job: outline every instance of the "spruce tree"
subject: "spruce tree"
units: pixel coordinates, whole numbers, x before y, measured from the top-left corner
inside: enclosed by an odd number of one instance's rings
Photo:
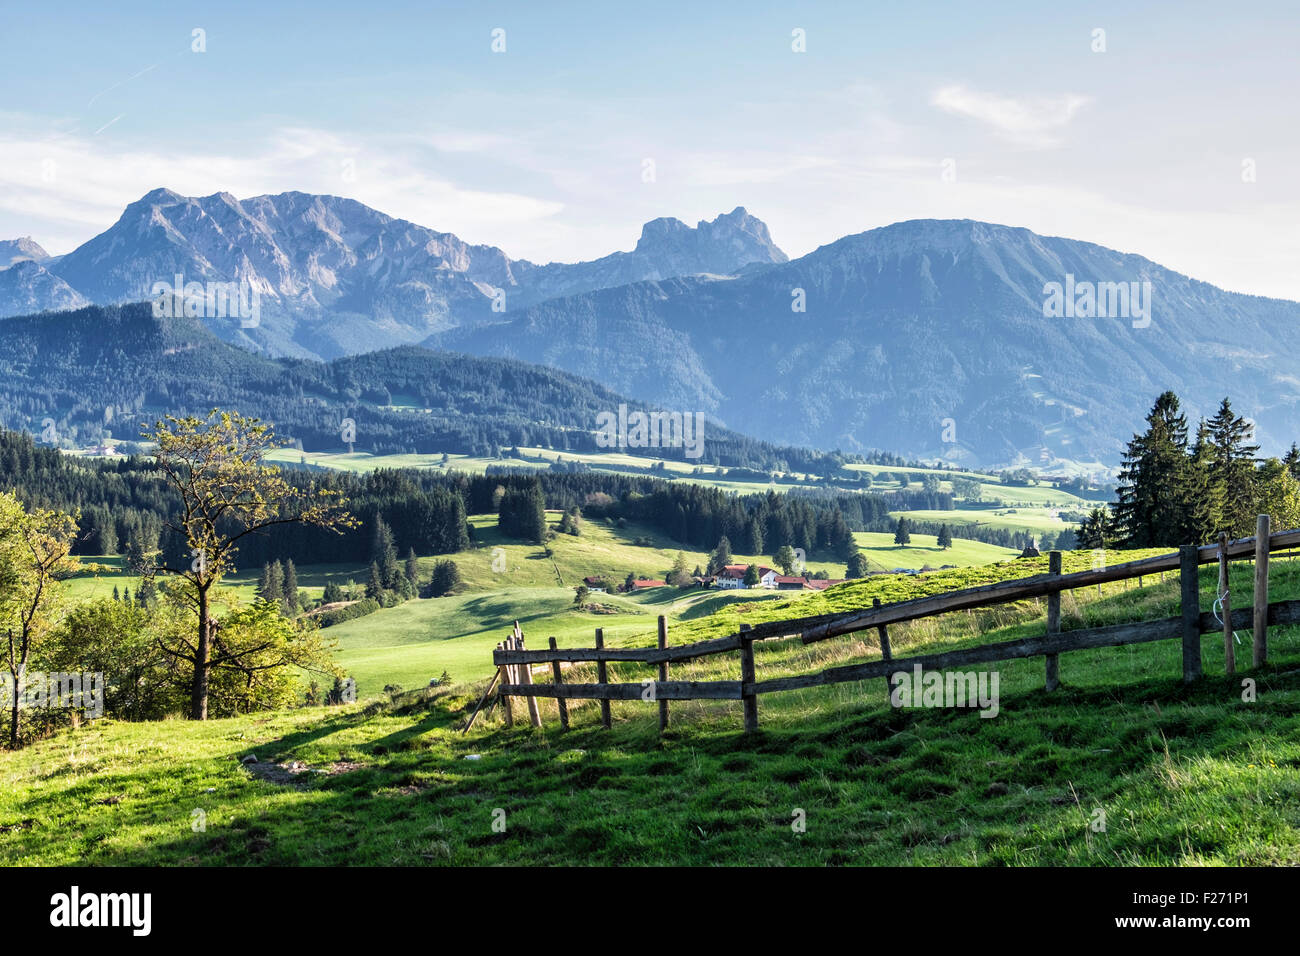
[[[1206,543],[1214,540],[1223,525],[1223,503],[1221,490],[1212,482],[1211,465],[1214,452],[1207,423],[1202,419],[1198,425],[1196,439],[1192,447],[1178,495],[1182,506],[1181,522],[1175,540],[1169,543],[1177,545]]]
[[[1254,532],[1256,511],[1254,501],[1256,493],[1255,469],[1259,447],[1253,443],[1253,425],[1233,413],[1229,399],[1225,397],[1217,413],[1208,423],[1212,448],[1210,479],[1223,499],[1223,530],[1233,537],[1246,536]]]
[[[376,562],[372,562],[369,569],[369,575],[365,590],[366,597],[376,600],[381,599],[384,589],[379,564]]]
[[[905,516],[900,516],[895,529],[894,538],[894,543],[901,547],[910,544],[911,539],[909,522]]]
[[[265,585],[259,592],[259,596],[265,601],[279,606],[283,605],[284,598],[283,587],[283,567],[278,560],[269,563],[265,570]]]
[[[1290,448],[1282,460],[1288,471],[1293,478],[1300,480],[1300,447],[1294,441]]]
[[[1101,549],[1111,545],[1113,536],[1111,515],[1108,509],[1104,507],[1097,507],[1090,512],[1081,524],[1076,533],[1079,547],[1085,549]]]
[[[859,550],[852,553],[847,563],[846,570],[846,578],[851,579],[861,578],[866,576],[869,567],[868,561],[864,553]]]
[[[399,572],[399,564],[392,531],[385,521],[377,513],[373,524],[371,544],[371,561],[378,566],[383,588],[396,589]]]
[[[296,575],[296,569],[292,559],[287,559],[284,565],[283,572],[282,599],[285,609],[292,614],[298,613],[300,609],[298,594],[298,585]]]
[[[1178,397],[1171,391],[1166,391],[1158,397],[1147,418],[1148,430],[1130,441],[1123,456],[1112,519],[1114,533],[1124,547],[1139,548],[1176,544],[1183,524],[1183,494],[1187,464],[1187,422],[1181,413]]]
[[[706,573],[711,576],[718,574],[724,568],[733,562],[730,543],[728,537],[724,535],[719,539],[717,547],[711,554]]]
[[[676,556],[673,567],[666,579],[668,584],[679,587],[685,587],[691,584],[691,577],[687,569],[687,560],[685,554],[679,550]]]
[[[405,563],[405,575],[412,588],[418,588],[418,578],[419,570],[418,561],[413,546],[408,552]]]

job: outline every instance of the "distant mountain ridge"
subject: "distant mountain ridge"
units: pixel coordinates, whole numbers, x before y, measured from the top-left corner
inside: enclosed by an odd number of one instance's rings
[[[29,237],[22,237],[15,240],[0,240],[0,269],[4,269],[20,261],[29,260],[39,263],[50,258],[49,254],[38,244]]]
[[[64,257],[49,257],[30,239],[0,245],[0,316],[147,298],[152,283],[174,279],[247,282],[261,293],[261,324],[206,320],[214,335],[273,357],[331,358],[407,344],[544,364],[671,410],[706,412],[730,428],[778,445],[894,453],[973,466],[1037,466],[1049,471],[1112,468],[1157,394],[1178,391],[1191,415],[1209,414],[1225,395],[1257,423],[1261,445],[1276,454],[1300,436],[1300,377],[1288,362],[1300,332],[1300,303],[1227,292],[1131,254],[1017,227],[967,220],[911,220],[841,238],[792,261],[774,244],[766,226],[742,207],[692,227],[672,218],[647,222],[634,249],[584,263],[540,265],[375,211],[354,200],[292,192],[240,201],[225,193],[196,199],[157,189],[129,206],[116,225]],[[1124,316],[1053,317],[1045,305],[1051,287],[1103,289],[1109,283],[1152,292],[1150,321]]]
[[[0,271],[0,316],[148,300],[158,282],[245,282],[260,295],[260,323],[251,328],[215,319],[211,324],[222,338],[276,355],[327,358],[420,341],[439,330],[480,323],[539,300],[642,280],[701,273],[732,274],[754,263],[786,262],[763,223],[740,208],[692,228],[673,218],[648,222],[635,249],[586,263],[541,265],[511,258],[498,247],[470,244],[457,237],[385,215],[354,200],[294,192],[238,200],[227,192],[196,198],[157,188],[127,207],[115,225],[66,255],[40,264],[9,276]],[[18,257],[19,240],[0,246],[0,256],[11,245]]]
[[[906,455],[979,465],[1097,462],[1113,465],[1157,394],[1172,387],[1196,413],[1209,414],[1225,394],[1256,419],[1263,443],[1279,451],[1300,435],[1300,377],[1287,362],[1300,335],[1300,303],[1231,293],[1174,272],[1142,257],[1075,240],[1040,236],[1026,229],[966,220],[914,220],[846,237],[795,260],[724,281],[698,277],[642,282],[539,303],[494,324],[435,333],[428,343],[473,354],[526,356],[666,405],[712,412],[730,427],[771,440],[856,451],[889,449]],[[1049,318],[1044,315],[1045,287],[1070,276],[1086,282],[1152,283],[1153,318],[1145,328],[1126,318]]]

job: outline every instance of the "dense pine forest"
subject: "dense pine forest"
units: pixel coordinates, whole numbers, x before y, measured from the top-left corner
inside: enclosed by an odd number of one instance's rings
[[[890,510],[951,509],[951,493],[921,489],[879,494],[848,493],[823,490],[738,495],[700,484],[602,472],[480,475],[382,469],[363,475],[287,468],[284,473],[295,487],[338,492],[362,523],[339,533],[306,526],[277,527],[245,540],[239,551],[239,567],[259,567],[271,560],[293,560],[299,563],[365,562],[371,559],[373,525],[379,517],[392,529],[399,553],[444,554],[462,550],[471,544],[467,515],[501,514],[505,531],[527,538],[527,527],[513,522],[513,503],[520,494],[541,501],[546,508],[565,511],[579,508],[584,516],[637,522],[684,544],[711,550],[724,535],[743,553],[771,553],[785,545],[844,561],[853,553],[852,531],[893,531]],[[135,561],[156,548],[175,558],[181,546],[166,534],[165,519],[178,505],[148,456],[111,461],[82,461],[38,445],[30,434],[0,431],[0,490],[15,492],[27,505],[80,512],[75,554],[122,554]],[[1020,548],[1029,540],[1026,533],[986,528],[953,528],[953,534]],[[913,524],[912,531],[937,534],[939,530]]]
[[[599,452],[595,430],[597,416],[626,404],[630,410],[651,409],[577,376],[521,361],[479,358],[410,346],[343,358],[330,362],[266,358],[221,341],[197,319],[153,317],[148,304],[133,304],[9,319],[0,326],[0,425],[40,433],[67,447],[86,447],[108,439],[131,442],[161,414],[201,415],[218,406],[274,422],[280,437],[307,451],[335,450],[350,443],[343,436],[343,420],[352,420],[354,448],[376,454],[447,453],[495,457],[503,447],[542,447],[571,452]],[[754,470],[766,479],[770,472],[790,470],[857,479],[840,471],[844,462],[865,460],[902,465],[903,460],[887,453],[864,457],[774,445],[708,424],[700,458],[687,459],[683,448],[638,448],[637,455]]]

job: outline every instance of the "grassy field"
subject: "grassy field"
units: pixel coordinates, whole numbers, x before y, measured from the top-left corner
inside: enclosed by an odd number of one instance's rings
[[[961,567],[991,563],[1016,557],[1020,551],[966,539],[954,538],[952,548],[942,549],[938,546],[936,536],[912,533],[910,545],[901,547],[894,544],[892,533],[856,532],[853,537],[868,559],[872,570],[891,570],[895,568],[921,568],[927,565],[937,568],[947,564]],[[843,569],[832,577],[842,577]]]
[[[476,547],[453,556],[465,582],[461,593],[447,598],[410,601],[327,629],[324,636],[338,643],[337,659],[355,679],[362,698],[380,693],[385,685],[423,686],[446,671],[456,680],[476,679],[492,672],[491,651],[516,619],[522,622],[533,645],[553,635],[563,644],[591,643],[595,627],[603,627],[612,645],[634,636],[652,635],[659,613],[674,622],[697,619],[734,602],[802,600],[813,593],[656,588],[630,595],[594,594],[589,601],[608,606],[609,614],[574,609],[574,587],[586,576],[604,575],[619,585],[630,571],[640,578],[664,579],[678,552],[675,542],[634,524],[621,529],[599,521],[585,521],[582,536],[559,535],[550,542],[552,558],[539,546],[501,537],[493,516],[473,516]],[[1012,557],[1016,552],[959,539],[950,550],[940,552],[933,538],[915,534],[912,545],[899,549],[888,535],[858,534],[858,540],[874,569],[983,564]],[[115,588],[137,590],[140,580],[123,569],[120,556],[83,558],[95,570],[69,580],[68,589],[74,602],[110,596]],[[300,590],[319,598],[326,583],[365,582],[368,568],[362,565],[306,565],[297,568]],[[259,571],[249,570],[226,577],[223,588],[243,602],[255,599]],[[839,578],[845,571],[840,563],[811,560],[807,570]],[[689,568],[707,565],[708,553],[683,549]],[[771,565],[771,557],[739,554],[735,561]],[[421,578],[430,576],[436,557],[419,558]],[[561,516],[553,511],[548,517],[556,524]]]
[[[362,451],[307,451],[282,449],[267,456],[270,461],[361,473],[380,468],[418,468],[422,470],[471,472],[481,476],[490,466],[518,468],[545,468],[558,459],[616,471],[646,471],[656,466],[664,466],[656,476],[702,484],[742,494],[818,486],[818,476],[800,472],[781,472],[781,482],[729,479],[720,467],[642,457],[620,451],[597,454],[588,454],[535,447],[520,447],[521,458],[477,458],[470,455],[448,455],[444,465],[442,455],[401,454],[375,455]],[[875,479],[882,473],[909,476],[911,489],[918,488],[920,479],[929,474],[940,478],[940,488],[950,493],[953,477],[965,477],[982,483],[984,501],[999,501],[1006,507],[1021,505],[1078,511],[1091,509],[1097,502],[1045,485],[1005,485],[997,476],[938,468],[912,468],[885,466],[881,464],[846,464],[845,470],[863,472]],[[891,481],[876,481],[870,488],[876,492],[896,492],[905,486],[891,477]]]
[[[1077,525],[1064,522],[1054,509],[1021,506],[1000,508],[985,507],[977,508],[961,508],[949,511],[927,510],[916,510],[891,512],[892,517],[905,516],[914,521],[947,523],[954,528],[958,526],[980,526],[1038,533],[1051,532],[1056,533]],[[960,539],[954,538],[954,545]]]
[[[124,568],[121,556],[88,556],[81,559],[88,570],[67,580],[66,585],[69,596],[76,602],[112,596],[113,589],[130,588],[134,595],[141,579]],[[321,564],[295,567],[300,590],[315,598],[320,597],[327,583],[332,582],[342,585],[350,580],[364,585],[368,571],[368,565]],[[247,570],[234,573],[223,578],[222,587],[243,601],[252,601],[255,597],[261,570]]]
[[[615,702],[613,730],[600,730],[594,704],[574,704],[572,731],[561,734],[547,702],[543,729],[504,728],[498,711],[482,718],[468,736],[457,732],[482,685],[451,687],[426,700],[412,694],[391,704],[285,711],[217,721],[128,724],[105,719],[0,756],[0,861],[6,864],[181,865],[679,864],[708,865],[946,864],[951,865],[1267,865],[1300,863],[1300,629],[1274,629],[1269,667],[1253,673],[1257,699],[1243,701],[1242,676],[1224,678],[1219,636],[1203,639],[1206,676],[1192,688],[1181,685],[1178,641],[1063,654],[1059,691],[1042,690],[1042,659],[1001,664],[999,712],[990,720],[963,709],[890,709],[881,681],[761,697],[759,734],[743,737],[738,702],[673,702],[670,731],[660,740],[652,706]],[[897,627],[894,648],[906,654],[1025,635],[1042,626],[1042,608],[1030,602]],[[1064,627],[1165,615],[1177,604],[1172,576],[1137,587],[1071,592],[1063,602]],[[875,655],[869,633],[805,648],[796,641],[761,645],[759,676]],[[814,597],[831,605],[872,586],[928,588],[927,577],[863,582]],[[1271,584],[1275,600],[1300,594],[1297,567],[1279,561]],[[673,675],[735,674],[734,654]],[[1246,594],[1248,567],[1235,572],[1234,592]],[[1214,591],[1208,569],[1201,589],[1206,606]],[[260,761],[255,770],[239,763],[249,753]]]

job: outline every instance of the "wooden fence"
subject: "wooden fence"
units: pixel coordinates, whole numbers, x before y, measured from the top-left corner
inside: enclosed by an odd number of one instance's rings
[[[526,698],[533,726],[541,726],[536,697],[556,697],[563,729],[568,727],[567,699],[599,699],[603,726],[610,727],[610,700],[640,700],[658,704],[660,731],[668,726],[670,700],[742,700],[746,733],[758,729],[758,695],[890,676],[919,666],[923,671],[1041,656],[1045,658],[1045,686],[1050,692],[1059,685],[1059,654],[1078,650],[1169,640],[1181,640],[1183,681],[1190,684],[1202,675],[1200,640],[1203,634],[1222,631],[1227,673],[1235,672],[1234,630],[1252,631],[1252,666],[1259,667],[1267,662],[1267,627],[1300,623],[1300,601],[1268,602],[1268,569],[1270,553],[1300,545],[1300,530],[1270,534],[1268,515],[1259,517],[1255,537],[1230,541],[1223,534],[1216,544],[1183,546],[1179,551],[1131,562],[1069,574],[1061,574],[1061,552],[1050,552],[1048,573],[884,605],[877,599],[869,610],[742,625],[736,634],[679,646],[668,646],[666,618],[658,618],[658,643],[654,648],[605,648],[602,629],[596,629],[595,648],[559,649],[553,636],[547,650],[526,650],[520,625],[493,653],[498,670],[479,707],[498,684],[508,724],[513,723],[512,697]],[[1033,597],[1048,599],[1045,633],[1034,637],[905,658],[893,658],[887,626],[955,611],[1008,603]],[[1181,615],[1160,620],[1060,631],[1060,592],[1178,570],[1181,584]],[[879,636],[881,660],[836,667],[809,674],[758,680],[755,671],[754,642],[799,636],[806,645],[874,628]],[[730,652],[740,653],[740,680],[727,681],[670,681],[669,664]],[[1228,586],[1228,561],[1252,556],[1256,565],[1251,605],[1233,609]],[[633,683],[609,683],[606,666],[619,661],[658,666],[657,679]],[[1218,614],[1200,611],[1199,566],[1218,562]],[[566,683],[561,665],[595,662],[598,674],[595,683]],[[532,667],[551,664],[552,682],[534,683]]]

